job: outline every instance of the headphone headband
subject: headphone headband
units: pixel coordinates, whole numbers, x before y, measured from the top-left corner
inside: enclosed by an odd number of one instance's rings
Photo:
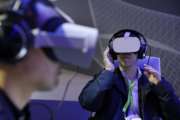
[[[121,30],[115,33],[112,37],[109,42],[110,54],[112,55],[113,59],[117,59],[116,55],[118,54],[114,51],[112,43],[114,42],[111,42],[117,39],[115,38],[122,38],[126,39],[128,37],[134,37],[138,38],[138,39],[140,42],[140,47],[137,53],[138,53],[138,57],[139,59],[143,59],[145,57],[147,49],[147,42],[144,36],[140,33],[134,30],[128,29],[125,29]],[[129,48],[129,49],[133,49],[130,47],[133,47],[132,44],[128,44],[130,45]],[[128,50],[126,51],[130,51],[132,50]],[[125,48],[128,49],[128,47]],[[128,43],[127,41],[126,43]]]

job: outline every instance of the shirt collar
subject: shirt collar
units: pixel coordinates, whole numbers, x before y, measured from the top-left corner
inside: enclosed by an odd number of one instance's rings
[[[137,74],[135,79],[137,82],[138,78],[139,80],[142,75],[142,73],[139,67],[137,69]],[[123,67],[119,67],[120,72],[121,70],[122,75],[125,79],[129,81],[129,80],[126,75],[126,74],[122,68]]]

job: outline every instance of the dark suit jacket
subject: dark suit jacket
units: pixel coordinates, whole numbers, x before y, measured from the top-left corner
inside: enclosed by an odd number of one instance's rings
[[[30,112],[29,105],[28,105],[22,110],[18,110],[11,100],[8,97],[3,90],[0,90],[0,120],[31,120],[30,116]]]
[[[127,87],[127,85],[120,71],[117,69],[114,73],[109,71],[104,70],[98,75],[94,77],[94,79],[89,82],[82,91],[79,97],[79,101],[82,106],[83,107],[88,110],[92,112],[96,112],[95,116],[94,116],[93,120],[124,120],[124,114],[122,111],[122,109],[127,99],[128,92]],[[140,115],[143,120],[161,120],[161,118],[164,120],[180,120],[180,102],[177,97],[174,93],[174,91],[170,84],[162,78],[161,82],[158,85],[154,86],[149,83],[147,77],[143,74],[139,80],[138,81],[138,85],[139,105]]]

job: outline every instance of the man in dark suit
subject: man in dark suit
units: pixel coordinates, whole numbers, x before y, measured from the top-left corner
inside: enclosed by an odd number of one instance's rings
[[[180,102],[175,94],[173,89],[171,86],[155,69],[148,65],[144,65],[144,69],[140,69],[137,64],[137,60],[144,58],[147,48],[147,42],[142,34],[138,32],[133,30],[125,29],[126,30],[121,30],[114,34],[110,41],[108,46],[104,52],[104,69],[101,73],[97,75],[89,82],[87,84],[82,91],[79,97],[79,101],[82,106],[86,109],[92,112],[95,112],[95,115],[90,119],[95,120],[163,120],[180,120]],[[119,61],[119,65],[116,69],[113,63],[114,59]]]

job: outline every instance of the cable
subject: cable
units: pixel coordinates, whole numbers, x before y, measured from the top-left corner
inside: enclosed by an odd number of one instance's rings
[[[75,70],[75,73],[73,75],[68,81],[63,94],[62,99],[59,105],[57,106],[60,108],[64,101],[67,93],[70,85],[73,79],[77,76],[78,72],[77,73],[78,70],[79,69]]]
[[[68,91],[70,85],[72,81],[78,74],[78,68],[77,66],[75,72],[72,76],[68,81],[65,87],[65,90],[64,90],[62,98],[60,102],[57,106],[57,109],[53,112],[53,116],[52,120],[55,120],[56,115],[59,109],[60,110],[62,108],[64,101]]]
[[[35,104],[40,105],[47,109],[48,111],[49,114],[50,112],[50,120],[55,120],[57,112],[59,111],[57,110],[60,110],[63,104],[68,91],[70,85],[73,79],[77,76],[78,72],[78,67],[77,67],[74,74],[73,75],[68,81],[65,87],[65,90],[64,90],[62,98],[60,102],[57,106],[57,109],[54,111],[47,105],[43,103],[37,102],[39,103],[35,103]]]
[[[150,64],[151,52],[151,46],[149,46],[149,55],[147,63],[148,66]]]
[[[95,17],[95,13],[93,9],[92,1],[90,0],[88,0],[88,4],[90,11],[90,13],[94,27],[98,28],[97,25],[96,18]]]
[[[97,21],[96,20],[95,13],[93,8],[93,4],[91,0],[88,0],[88,4],[90,12],[91,18],[92,18],[92,22],[94,27],[98,28]],[[103,55],[103,49],[102,42],[100,39],[99,43],[100,50]],[[102,66],[104,65],[100,63],[98,59],[94,57],[94,60],[101,66]],[[99,36],[99,39],[103,38],[100,36]]]

